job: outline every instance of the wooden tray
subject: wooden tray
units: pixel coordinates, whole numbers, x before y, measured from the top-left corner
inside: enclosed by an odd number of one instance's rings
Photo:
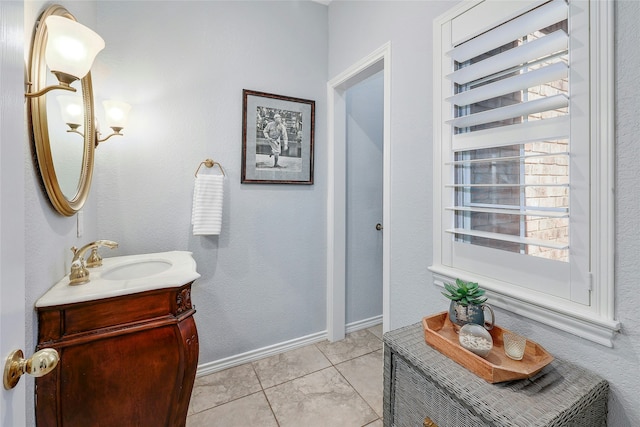
[[[517,361],[509,358],[504,351],[502,334],[509,331],[498,326],[489,331],[493,340],[493,348],[485,358],[479,356],[464,348],[459,344],[458,335],[455,331],[446,311],[422,319],[423,326],[425,333],[425,341],[431,346],[467,369],[490,383],[494,383],[529,378],[537,373],[554,359],[544,348],[528,339],[523,360]]]

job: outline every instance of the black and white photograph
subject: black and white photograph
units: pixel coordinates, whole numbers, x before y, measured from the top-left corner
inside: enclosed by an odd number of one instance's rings
[[[306,100],[247,90],[243,90],[243,136],[242,183],[264,183],[313,184],[313,146],[315,101]]]

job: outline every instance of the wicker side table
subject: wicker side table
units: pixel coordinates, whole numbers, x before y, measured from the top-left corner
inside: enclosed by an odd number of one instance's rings
[[[426,344],[421,323],[388,332],[384,337],[384,427],[410,427],[427,426],[450,427],[517,426],[527,427],[548,426],[606,427],[607,404],[609,385],[605,380],[590,372],[563,360],[556,359],[533,378],[503,383],[490,384]]]

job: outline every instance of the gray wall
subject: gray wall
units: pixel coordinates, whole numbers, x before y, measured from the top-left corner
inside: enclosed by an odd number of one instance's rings
[[[99,235],[119,242],[118,255],[175,250],[192,250],[201,276],[193,290],[200,345],[200,365],[326,330],[326,237],[326,149],[326,109],[327,7],[311,2],[240,2],[124,1],[98,3],[96,31],[105,38],[107,46],[94,73],[97,101],[110,96],[122,97],[134,106],[123,138],[113,138],[97,148],[94,194],[98,201],[97,215]],[[316,163],[314,186],[240,184],[241,168],[243,88],[316,101],[315,159]],[[195,170],[206,157],[221,162],[227,174],[221,236],[193,236],[189,227]]]
[[[387,41],[391,41],[392,49],[391,139],[392,149],[392,222],[393,230],[391,270],[391,327],[395,328],[418,321],[425,315],[446,309],[446,302],[432,283],[432,278],[427,269],[432,261],[431,190],[433,181],[430,168],[432,161],[432,19],[453,6],[456,2],[333,2],[329,7],[329,78],[333,77]],[[640,409],[637,404],[637,397],[640,392],[640,331],[635,325],[640,298],[636,279],[640,274],[638,260],[640,253],[640,190],[638,184],[636,159],[640,156],[637,86],[640,75],[640,55],[637,50],[635,33],[640,14],[640,3],[635,1],[616,1],[617,102],[613,107],[617,112],[617,169],[616,318],[623,323],[623,330],[615,339],[613,349],[606,348],[555,329],[502,311],[497,312],[498,321],[502,326],[519,331],[541,344],[554,355],[570,360],[600,374],[611,383],[609,425],[619,427],[640,425]]]

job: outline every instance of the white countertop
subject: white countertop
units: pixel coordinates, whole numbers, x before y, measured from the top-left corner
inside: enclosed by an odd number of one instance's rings
[[[47,307],[96,300],[148,291],[182,286],[200,277],[196,270],[196,263],[189,251],[171,251],[167,252],[104,258],[102,266],[88,269],[90,273],[89,282],[79,285],[69,285],[69,276],[67,275],[50,289],[36,302],[35,307]],[[165,262],[171,264],[165,271],[143,277],[128,279],[110,280],[100,277],[104,273],[133,263],[146,261]]]

